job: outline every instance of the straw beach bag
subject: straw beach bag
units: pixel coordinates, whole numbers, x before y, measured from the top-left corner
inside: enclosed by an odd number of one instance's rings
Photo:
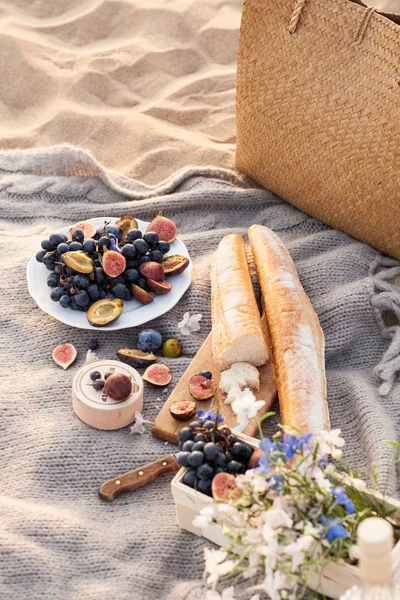
[[[244,0],[238,62],[237,107],[237,168],[303,211],[395,257],[400,260],[400,16],[378,13],[356,0]]]

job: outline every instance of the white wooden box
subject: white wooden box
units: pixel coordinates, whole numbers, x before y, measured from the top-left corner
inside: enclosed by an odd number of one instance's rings
[[[183,484],[182,479],[187,469],[182,467],[171,482],[172,493],[176,506],[177,523],[180,527],[196,535],[204,537],[219,546],[226,547],[230,544],[230,540],[223,535],[220,525],[215,523],[201,529],[194,526],[193,521],[202,507],[206,504],[213,503],[213,499]],[[309,579],[309,588],[330,598],[339,598],[348,588],[361,582],[359,568],[348,564],[340,565],[332,561],[324,570],[322,575],[317,574]],[[394,579],[400,584],[400,542],[394,547],[392,555]],[[235,432],[235,435],[253,447],[258,447],[259,440]],[[386,505],[390,508],[400,509],[400,502],[393,499],[385,498]],[[370,493],[377,498],[384,499],[380,494]]]

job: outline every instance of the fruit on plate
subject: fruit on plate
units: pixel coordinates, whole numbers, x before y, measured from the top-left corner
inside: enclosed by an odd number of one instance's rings
[[[106,379],[104,386],[104,393],[108,396],[114,400],[118,401],[122,401],[127,399],[131,395],[132,391],[132,382],[131,377],[126,375],[122,373],[114,373]]]
[[[64,369],[67,369],[75,360],[77,356],[77,351],[73,344],[65,343],[60,345],[53,349],[52,353],[52,357],[56,364],[60,366]]]
[[[146,305],[152,302],[153,302],[154,298],[148,292],[137,285],[136,284],[132,284],[130,290],[131,288],[131,293],[133,298],[140,302],[141,304]]]
[[[180,343],[178,340],[171,338],[172,339],[168,339],[163,343],[162,348],[162,353],[164,357],[171,358],[177,358],[181,356],[182,352],[182,348]]]
[[[86,253],[81,250],[71,251],[67,252],[62,255],[63,261],[69,268],[78,273],[88,274],[93,272],[94,266],[93,260]]]
[[[139,268],[139,272],[146,278],[159,282],[161,282],[165,279],[165,275],[163,267],[157,262],[150,261],[145,263],[141,264]]]
[[[200,401],[209,399],[213,397],[215,392],[215,386],[214,382],[203,375],[198,374],[192,377],[189,381],[189,391],[193,398]]]
[[[124,256],[120,253],[113,250],[109,250],[105,249],[102,260],[102,268],[105,274],[112,278],[115,278],[121,275],[125,271],[126,265],[126,260]]]
[[[84,235],[84,239],[89,238],[93,238],[96,233],[96,225],[87,219],[86,221],[81,221],[72,226],[68,233],[68,239],[72,241],[72,234],[77,230],[82,231]]]
[[[180,421],[186,421],[190,419],[196,415],[197,407],[196,403],[191,400],[180,400],[172,403],[169,407],[169,411],[171,415],[175,420]]]
[[[87,318],[90,324],[96,327],[102,327],[110,324],[116,321],[122,313],[123,307],[123,303],[121,299],[115,298],[109,298],[96,301],[93,305],[91,305],[87,312]]]
[[[180,274],[185,271],[185,270],[189,265],[190,260],[186,257],[181,255],[172,255],[162,260],[161,264],[164,270],[166,276],[172,275],[176,275]]]
[[[177,228],[174,222],[164,216],[162,212],[160,212],[147,227],[146,232],[153,232],[158,234],[159,240],[166,242],[170,244],[176,239],[177,233]]]
[[[159,350],[162,344],[162,335],[157,331],[153,329],[144,329],[138,334],[137,341],[137,348],[142,351],[147,352],[155,352]]]
[[[229,473],[219,473],[213,478],[212,483],[212,495],[214,499],[219,502],[223,502],[236,501],[240,499],[242,495],[242,491],[236,486],[235,481],[235,476]]]
[[[144,352],[138,349],[120,348],[117,352],[117,358],[121,361],[135,368],[140,367],[146,367],[154,363],[159,359],[154,354],[150,352]]]
[[[137,229],[138,225],[136,220],[135,218],[131,216],[125,215],[120,218],[117,222],[117,226],[119,226],[122,232],[122,239],[126,238],[129,231],[133,229]]]
[[[142,379],[155,386],[162,387],[167,386],[171,382],[172,378],[172,373],[168,366],[161,364],[154,364],[146,368]]]
[[[155,281],[151,279],[148,279],[147,282],[148,289],[152,292],[157,295],[164,295],[170,292],[172,288],[172,286],[166,281]]]

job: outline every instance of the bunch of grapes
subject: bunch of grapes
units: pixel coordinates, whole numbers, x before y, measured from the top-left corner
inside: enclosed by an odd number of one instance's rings
[[[124,239],[120,226],[105,223],[97,232],[94,238],[85,239],[83,230],[77,229],[73,232],[71,241],[63,234],[56,233],[41,242],[42,249],[36,253],[36,260],[46,266],[50,273],[47,280],[47,284],[51,289],[51,299],[64,308],[69,308],[79,311],[87,311],[90,306],[98,300],[109,298],[132,299],[130,285],[134,284],[147,291],[147,280],[139,272],[140,265],[146,262],[154,262],[161,263],[170,246],[167,242],[160,241],[156,232],[149,232],[142,235],[141,231],[137,229],[130,230]],[[102,256],[105,249],[116,250],[122,253],[126,261],[126,269],[120,276],[113,278],[108,277],[102,268]],[[93,260],[94,270],[89,274],[80,273],[64,264],[63,257],[64,253],[78,250],[83,252]]]
[[[191,423],[186,427],[180,430],[178,435],[180,452],[176,456],[179,465],[188,468],[182,480],[184,484],[210,496],[212,495],[212,479],[219,473],[226,472],[236,475],[246,471],[253,452],[252,448],[238,439],[227,426],[214,430],[214,422],[210,420],[199,420]]]

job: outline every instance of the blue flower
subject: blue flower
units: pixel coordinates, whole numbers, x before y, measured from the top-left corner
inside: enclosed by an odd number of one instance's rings
[[[331,543],[335,540],[339,538],[345,538],[349,536],[348,532],[347,532],[340,521],[330,519],[322,515],[320,521],[325,528],[327,528],[324,534],[329,542]]]
[[[284,456],[283,456],[285,460],[289,460],[293,458],[298,450],[303,451],[307,449],[309,443],[312,438],[312,434],[306,434],[302,435],[298,438],[291,434],[285,433],[283,437],[283,444],[280,444],[280,448]]]
[[[277,443],[273,442],[267,438],[263,438],[259,443],[259,448],[262,450],[262,454],[259,460],[258,465],[260,465],[253,470],[256,472],[269,473],[271,469],[270,467],[271,455],[272,453],[276,452],[277,448]]]
[[[216,418],[216,414],[211,411],[207,411],[199,410],[197,412],[198,417],[205,420],[210,420],[214,422],[215,422]],[[224,417],[220,413],[218,416],[218,423],[220,423],[224,421]]]
[[[273,475],[270,479],[268,484],[270,489],[277,490],[279,490],[281,486],[281,484],[284,482],[284,478],[282,476],[278,475]]]
[[[332,506],[332,508],[338,504],[342,504],[345,508],[348,514],[353,514],[355,511],[355,507],[353,502],[346,494],[343,487],[339,486],[332,489],[332,492],[335,498],[336,498]]]

